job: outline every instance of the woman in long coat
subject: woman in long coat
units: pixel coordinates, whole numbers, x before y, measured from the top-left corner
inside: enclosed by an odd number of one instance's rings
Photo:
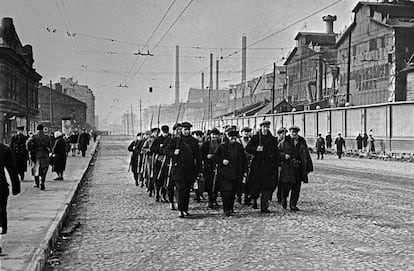
[[[57,173],[58,177],[53,180],[63,180],[63,172],[65,171],[67,155],[66,148],[66,142],[61,132],[57,131],[56,131],[54,135],[56,139],[52,152],[52,158],[53,162],[52,167],[52,171]]]

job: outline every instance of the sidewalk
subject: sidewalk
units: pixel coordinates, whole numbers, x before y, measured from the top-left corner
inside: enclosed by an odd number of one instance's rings
[[[86,172],[99,141],[94,144],[92,140],[85,157],[78,156],[72,157],[69,155],[63,181],[52,181],[57,175],[49,169],[45,185],[46,191],[41,191],[33,187],[33,178],[29,172],[26,172],[25,180],[21,184],[21,194],[14,196],[9,196],[8,209],[8,233],[3,236],[3,250],[5,255],[0,257],[0,270],[43,270],[52,244],[56,241],[70,205],[75,195],[82,178]]]

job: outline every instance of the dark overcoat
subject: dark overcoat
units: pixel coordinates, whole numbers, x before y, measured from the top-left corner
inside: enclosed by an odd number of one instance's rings
[[[131,153],[130,163],[132,172],[133,172],[137,173],[142,163],[142,157],[141,150],[145,140],[133,140],[128,147],[128,151],[133,153]]]
[[[199,150],[199,146],[197,140],[191,136],[180,135],[180,136],[172,138],[169,142],[166,151],[168,156],[172,157],[173,161],[171,173],[170,178],[176,183],[180,182],[184,182],[189,185],[195,181],[196,177],[201,171],[201,164]],[[175,149],[179,149],[180,151],[178,155],[174,154]]]
[[[325,153],[325,140],[321,137],[320,139],[318,136],[316,143],[315,148],[316,146],[316,151],[320,153]]]
[[[26,146],[26,144],[28,137],[22,134],[18,134],[12,137],[10,146],[14,155],[15,160],[18,172],[26,172],[27,168],[28,152]]]
[[[86,133],[81,133],[79,136],[79,150],[86,150],[89,144],[90,139],[90,135],[89,134],[85,132]]]
[[[0,212],[0,227],[2,227],[2,231],[0,234],[7,234],[7,200],[9,193],[9,185],[7,181],[5,173],[6,168],[8,172],[11,180],[13,194],[17,194],[20,193],[20,183],[13,155],[11,149],[7,146],[1,143],[0,144],[0,202],[2,202]]]
[[[338,139],[337,137],[335,141],[337,152],[338,154],[342,154],[343,152],[343,146],[345,149],[345,142],[344,138],[340,137],[338,137]]]
[[[67,156],[66,149],[66,140],[62,137],[64,136],[61,136],[56,139],[52,152],[53,156],[53,162],[52,171],[55,172],[61,172],[65,171],[66,165]]]
[[[246,158],[242,144],[237,142],[233,143],[226,142],[228,143],[220,144],[217,150],[213,155],[213,159],[218,166],[218,173],[217,180],[220,191],[225,192],[236,192],[240,187],[242,182],[243,174],[247,172],[247,163]],[[223,160],[228,160],[229,164],[224,166]]]
[[[217,144],[217,148],[213,148],[213,143],[212,145],[211,140],[208,140],[204,142],[203,143],[200,148],[200,154],[202,162],[202,172],[205,178],[205,190],[206,192],[210,192],[213,188],[214,171],[216,166],[216,164],[214,160],[206,158],[208,154],[214,154],[217,150],[220,143],[218,141]]]
[[[247,145],[246,148],[246,152],[253,155],[250,171],[249,180],[251,187],[252,194],[256,194],[262,191],[274,191],[276,187],[278,178],[278,165],[280,160],[277,148],[277,140],[270,132],[265,136],[259,130],[259,133],[255,134]],[[258,153],[256,149],[259,145],[263,146],[263,151]]]
[[[363,137],[360,135],[358,135],[356,139],[357,145],[357,149],[360,150],[362,149],[363,145]]]
[[[298,142],[296,148],[294,145],[294,141],[288,134],[285,139],[280,142],[278,146],[279,151],[282,162],[280,177],[280,183],[288,183],[292,184],[301,182],[308,183],[308,173],[313,172],[313,165],[306,141],[304,138],[299,136]],[[300,166],[296,168],[293,162],[293,157],[294,157],[301,161]],[[290,159],[286,159],[286,154],[290,155]]]

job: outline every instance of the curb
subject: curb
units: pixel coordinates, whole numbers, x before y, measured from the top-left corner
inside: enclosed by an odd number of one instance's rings
[[[26,270],[31,271],[42,271],[45,269],[47,261],[51,250],[56,243],[65,220],[68,216],[70,211],[72,202],[75,200],[83,182],[84,178],[87,173],[89,168],[93,163],[96,158],[97,153],[100,140],[100,136],[96,142],[91,152],[92,156],[87,165],[83,169],[79,179],[70,192],[69,195],[63,203],[63,209],[57,214],[47,232],[46,236],[35,251],[32,257],[29,262],[28,267]]]

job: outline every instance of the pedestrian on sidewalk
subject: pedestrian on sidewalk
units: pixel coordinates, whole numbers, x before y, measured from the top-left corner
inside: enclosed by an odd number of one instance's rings
[[[375,152],[375,143],[374,145],[375,140],[372,134],[371,133],[368,137],[367,141],[368,149],[368,154],[376,153]]]
[[[52,148],[51,143],[50,137],[44,133],[44,128],[42,124],[37,125],[37,134],[33,135],[33,137],[27,142],[27,146],[29,151],[31,155],[31,160],[34,162],[33,173],[35,180],[34,187],[39,188],[39,180],[40,182],[40,190],[45,190],[45,184],[46,176],[49,166],[49,154]]]
[[[360,133],[359,133],[357,137],[356,136],[357,149],[360,154],[362,151],[363,142],[363,138]]]
[[[64,138],[63,139],[63,135],[60,131],[56,131],[54,134],[55,140],[56,138],[55,143],[53,147],[52,154],[52,172],[56,172],[58,176],[58,177],[53,180],[63,180],[63,174],[65,170],[66,164],[67,155],[66,152],[66,142]]]
[[[7,146],[0,142],[0,256],[2,256],[2,235],[7,234],[7,205],[9,193],[9,185],[7,181],[5,173],[6,168],[10,177],[12,188],[12,194],[16,195],[20,193],[20,183],[18,175],[17,169],[11,148]]]
[[[321,134],[319,134],[317,139],[316,144],[315,146],[317,155],[317,159],[319,159],[323,160],[323,156],[325,152],[325,140],[323,139]]]
[[[363,140],[362,138],[363,142],[363,151],[366,152],[367,150],[368,141],[368,137],[367,133],[364,133]]]
[[[282,159],[282,167],[280,177],[281,178],[280,182],[282,186],[282,205],[285,210],[287,207],[287,198],[290,192],[290,199],[289,206],[292,211],[299,211],[297,205],[300,194],[301,183],[308,183],[308,174],[313,171],[313,165],[306,141],[304,138],[298,135],[300,128],[296,126],[289,127],[290,135],[286,136],[284,140],[278,144],[279,153]]]
[[[326,148],[331,149],[332,147],[332,140],[333,142],[331,135],[331,134],[332,133],[328,132],[325,138],[326,142]]]
[[[78,140],[79,145],[79,149],[81,152],[82,153],[82,157],[85,157],[86,151],[90,141],[90,136],[88,132],[87,134],[85,127],[84,129],[83,127],[82,132],[79,136],[79,142]]]
[[[345,140],[342,138],[341,133],[338,133],[338,137],[335,140],[336,147],[337,151],[338,159],[341,159],[342,155],[345,152],[343,151],[345,148]]]
[[[12,150],[15,160],[18,173],[18,174],[23,182],[24,179],[24,175],[27,170],[28,152],[26,147],[26,143],[28,138],[27,136],[23,134],[24,128],[24,126],[20,126],[18,127],[17,128],[17,133],[16,135],[12,137],[10,147]]]
[[[78,145],[79,135],[77,130],[73,131],[69,137],[70,148],[72,155],[72,157],[75,157],[78,149]]]

